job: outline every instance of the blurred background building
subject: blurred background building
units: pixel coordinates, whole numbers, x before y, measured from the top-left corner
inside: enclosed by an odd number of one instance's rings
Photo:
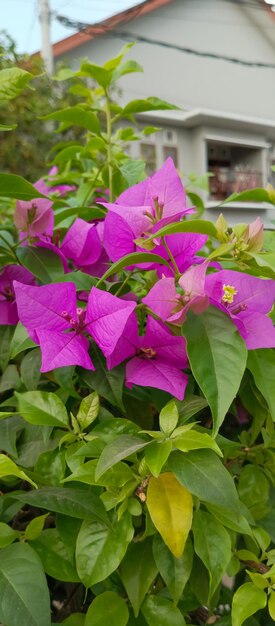
[[[121,80],[122,100],[157,96],[178,105],[181,110],[144,114],[146,121],[162,127],[162,131],[131,147],[133,156],[142,157],[147,161],[148,172],[155,170],[170,155],[180,170],[186,173],[193,171],[200,175],[210,171],[209,190],[202,191],[210,217],[215,218],[217,204],[232,193],[275,182],[271,167],[275,162],[275,10],[270,1],[258,0],[147,0],[100,23],[90,26],[76,22],[79,32],[53,45],[54,62],[63,61],[76,70],[79,66],[79,60],[85,57],[95,63],[101,64],[117,53],[124,42],[137,41],[130,55],[144,67],[144,74],[131,74]],[[229,203],[223,210],[229,221],[249,221],[259,213],[268,227],[275,218],[274,209],[253,203]]]

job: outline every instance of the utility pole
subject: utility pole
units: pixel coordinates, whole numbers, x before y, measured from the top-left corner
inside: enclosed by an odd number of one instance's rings
[[[52,75],[54,71],[53,55],[50,34],[50,27],[51,17],[49,4],[49,0],[39,0],[40,10],[41,36],[41,40],[42,44],[41,48],[41,54],[44,61],[46,70],[49,75]]]

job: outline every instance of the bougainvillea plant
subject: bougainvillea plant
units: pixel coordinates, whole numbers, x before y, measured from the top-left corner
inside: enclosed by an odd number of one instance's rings
[[[0,622],[5,626],[52,626],[60,623],[77,626],[165,626],[216,624],[220,626],[267,626],[275,622],[275,337],[273,308],[275,296],[275,235],[264,231],[259,217],[252,224],[230,227],[221,214],[215,224],[199,218],[203,203],[188,183],[185,189],[170,157],[154,174],[146,178],[143,162],[131,160],[124,146],[158,129],[143,125],[139,131],[133,115],[172,106],[155,98],[130,102],[124,107],[114,102],[114,86],[121,75],[142,69],[133,61],[123,61],[128,45],[119,56],[100,67],[84,60],[78,73],[62,69],[55,79],[67,80],[72,92],[84,98],[82,104],[47,114],[49,120],[60,122],[59,133],[75,124],[85,130],[85,142],[59,143],[49,157],[49,174],[33,185],[15,174],[0,175],[0,195],[8,211],[0,235],[0,486]],[[0,78],[10,89],[0,91],[2,99],[14,97],[32,77],[16,69]],[[258,189],[240,194],[237,199],[274,202],[273,190]]]

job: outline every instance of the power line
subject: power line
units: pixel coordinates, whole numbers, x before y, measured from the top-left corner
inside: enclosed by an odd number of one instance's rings
[[[266,63],[258,61],[248,61],[235,57],[197,50],[192,48],[179,46],[179,45],[159,40],[149,38],[144,36],[129,32],[110,30],[106,24],[102,23],[91,25],[87,23],[72,20],[66,17],[55,13],[55,18],[65,26],[76,29],[83,32],[90,33],[90,29],[97,30],[99,35],[105,35],[111,33],[111,37],[117,37],[124,40],[138,42],[178,51],[179,52],[199,57],[229,62],[233,64],[247,67],[271,69],[275,69],[275,64],[271,63]]]

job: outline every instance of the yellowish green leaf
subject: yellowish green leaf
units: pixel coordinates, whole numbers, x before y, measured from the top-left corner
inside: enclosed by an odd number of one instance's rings
[[[192,497],[189,491],[179,483],[175,476],[170,472],[166,472],[159,475],[158,478],[151,477],[149,483],[147,493],[147,505],[152,521],[162,537],[165,543],[176,558],[178,558],[182,555],[192,522],[193,508],[193,504]]]

